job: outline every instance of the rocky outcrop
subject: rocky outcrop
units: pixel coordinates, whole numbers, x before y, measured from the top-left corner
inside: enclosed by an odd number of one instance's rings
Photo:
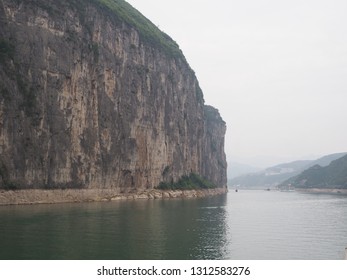
[[[202,158],[201,172],[206,178],[220,186],[226,186],[227,178],[226,170],[227,168],[227,164],[224,149],[224,136],[226,132],[226,125],[219,113],[217,109],[207,105],[204,107],[205,123],[204,145],[203,149]]]
[[[131,189],[153,189],[163,181],[177,181],[181,176],[196,173],[221,187],[226,186],[226,163],[224,151],[224,136],[226,127],[217,110],[204,104],[203,95],[195,75],[174,41],[155,27],[124,1],[39,0],[33,1],[0,0],[0,188],[97,188],[114,189],[120,192]],[[119,14],[117,3],[124,8]]]

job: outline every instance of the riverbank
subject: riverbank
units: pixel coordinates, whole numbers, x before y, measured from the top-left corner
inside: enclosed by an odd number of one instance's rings
[[[295,190],[299,192],[310,193],[315,193],[328,194],[347,195],[347,189],[327,188],[296,188]]]
[[[188,190],[142,190],[125,193],[120,193],[118,189],[69,189],[45,190],[37,189],[8,191],[0,191],[0,206],[7,205],[32,204],[43,204],[66,203],[91,202],[126,200],[145,199],[161,199],[184,198],[197,198],[218,195],[227,193],[227,188],[216,188],[214,189]]]

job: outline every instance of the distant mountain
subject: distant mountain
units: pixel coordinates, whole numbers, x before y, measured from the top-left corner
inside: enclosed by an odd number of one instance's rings
[[[229,180],[229,186],[236,186],[240,188],[247,187],[270,187],[275,186],[287,179],[295,175],[300,173],[300,171],[293,167],[284,167],[274,166],[259,172],[246,174]]]
[[[323,167],[326,166],[328,166],[331,162],[344,156],[347,155],[347,153],[335,153],[333,154],[327,155],[320,158],[316,160],[315,160],[310,164],[306,167],[306,169],[315,165],[319,165]]]
[[[304,171],[298,175],[287,180],[280,185],[285,186],[290,185],[297,188],[347,188],[347,155],[346,155],[338,159],[334,160],[328,165],[323,167],[323,166],[317,164]]]
[[[228,178],[231,179],[245,174],[257,172],[261,170],[261,169],[256,167],[245,164],[240,163],[236,162],[229,162],[227,172],[228,170]]]
[[[305,170],[313,166],[318,165],[323,167],[329,165],[332,161],[342,157],[347,154],[347,153],[337,153],[322,157],[316,160],[300,160],[287,163],[284,163],[270,167],[262,171],[255,173],[251,173],[240,176],[229,180],[229,186],[236,186],[240,188],[245,187],[271,187],[279,185],[290,178],[298,175]]]

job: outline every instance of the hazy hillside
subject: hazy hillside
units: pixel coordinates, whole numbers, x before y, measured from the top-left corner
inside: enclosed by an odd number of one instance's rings
[[[327,155],[320,158],[316,160],[315,160],[304,169],[306,169],[315,165],[319,165],[323,167],[326,166],[328,166],[331,162],[344,156],[347,155],[347,153],[334,153],[336,154]]]
[[[286,186],[290,185],[297,188],[347,188],[347,155],[333,161],[327,166],[323,167],[319,165],[315,165],[304,171],[300,174],[285,181],[281,186]]]
[[[324,156],[316,160],[300,160],[287,163],[284,163],[270,167],[262,171],[255,173],[251,173],[239,176],[228,181],[230,186],[245,187],[270,187],[279,185],[290,178],[296,176],[305,170],[313,166],[318,165],[323,167],[329,165],[332,161],[342,157],[347,153],[337,153],[325,156]]]

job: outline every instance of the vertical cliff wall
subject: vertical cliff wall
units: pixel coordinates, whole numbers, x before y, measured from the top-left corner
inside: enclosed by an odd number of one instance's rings
[[[194,172],[222,187],[226,185],[226,163],[224,151],[225,124],[215,109],[204,105],[203,95],[195,76],[175,42],[159,30],[124,1],[38,0],[34,1],[0,0],[0,187],[33,188],[103,188],[136,189],[153,188],[163,181],[176,181],[182,176]]]

